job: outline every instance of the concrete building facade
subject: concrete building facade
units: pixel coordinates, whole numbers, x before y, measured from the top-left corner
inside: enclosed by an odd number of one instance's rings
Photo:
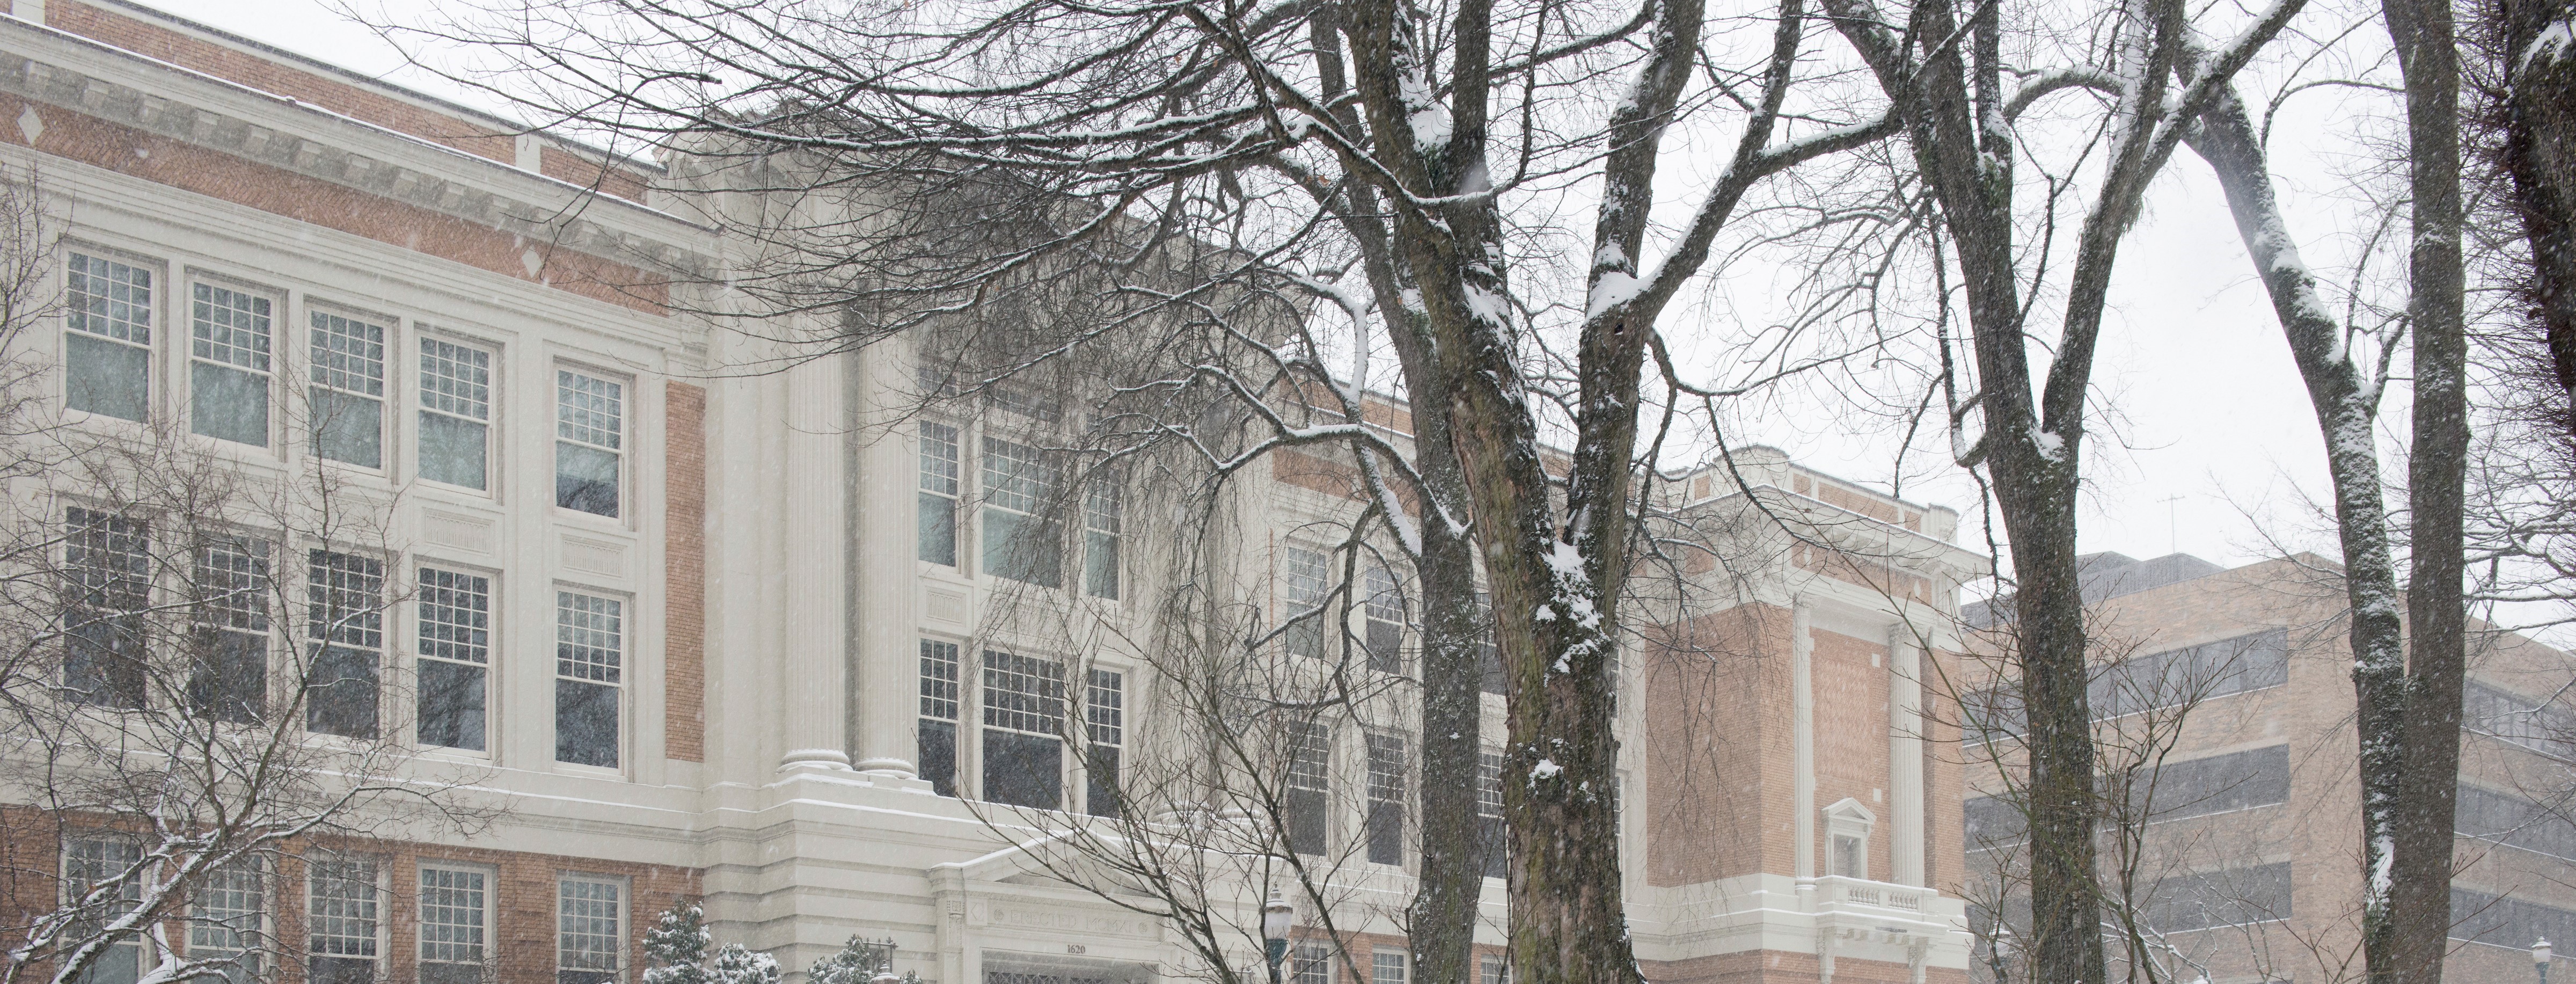
[[[276,980],[453,980],[455,964],[500,981],[636,980],[641,934],[665,906],[701,898],[718,937],[774,954],[792,974],[853,936],[887,942],[893,966],[936,984],[1055,984],[1193,976],[1172,929],[1038,866],[994,803],[1079,815],[1115,808],[1118,763],[1154,753],[1155,668],[1121,639],[1151,628],[1156,525],[1109,502],[1057,527],[1030,505],[1049,479],[1028,435],[1060,425],[1064,410],[992,396],[925,407],[905,341],[812,360],[686,314],[728,246],[658,170],[118,0],[18,0],[0,23],[0,160],[33,175],[62,227],[54,275],[66,305],[27,344],[54,367],[45,400],[66,426],[120,441],[160,428],[258,482],[322,475],[376,512],[383,548],[362,558],[323,542],[288,544],[387,600],[363,654],[389,696],[367,732],[429,769],[465,772],[491,823],[467,833],[335,845],[363,867],[280,867],[240,890],[278,949]],[[1958,773],[1938,671],[1956,650],[1956,594],[1982,562],[1951,545],[1956,514],[1883,496],[1756,449],[1667,483],[1676,535],[1667,595],[1640,601],[1620,683],[1631,928],[1650,977],[1678,982],[1966,980]],[[1311,782],[1332,880],[1351,888],[1339,953],[1297,965],[1298,984],[1400,984],[1407,852],[1375,853],[1369,811],[1439,778],[1406,771],[1403,697],[1326,733]],[[1272,456],[1247,483],[1228,588],[1274,619],[1338,588],[1339,558],[1308,532],[1356,513],[1347,463],[1303,450]],[[113,837],[11,842],[17,909],[42,909]],[[1397,573],[1393,605],[1355,608],[1349,634],[1400,651],[1410,637]],[[59,473],[19,489],[49,514],[96,507]],[[1486,984],[1501,984],[1502,882],[1486,882]],[[1368,421],[1399,442],[1410,429],[1401,404],[1376,400]],[[1021,626],[1037,610],[1095,627],[1070,636]],[[1243,884],[1220,904],[1231,920],[1254,911],[1264,886]],[[1055,530],[1043,564],[996,546]],[[135,942],[133,966],[189,943]],[[1486,695],[1487,740],[1499,740],[1502,696]],[[1405,661],[1369,671],[1400,695]],[[338,911],[327,942],[314,908]]]

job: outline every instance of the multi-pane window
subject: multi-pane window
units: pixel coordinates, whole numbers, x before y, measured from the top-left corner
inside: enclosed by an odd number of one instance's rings
[[[982,679],[983,731],[983,798],[989,802],[1054,809],[1062,807],[1062,730],[1064,723],[1065,676],[1062,663],[995,651],[985,651]]]
[[[416,663],[417,739],[420,744],[480,751],[486,749],[487,679],[490,660],[491,589],[489,580],[483,576],[424,567],[418,570]]]
[[[1332,739],[1330,726],[1319,722],[1291,722],[1287,729],[1286,772],[1283,790],[1284,832],[1291,850],[1304,855],[1321,855],[1327,850],[1329,834],[1329,763]]]
[[[961,697],[960,649],[956,643],[926,639],[920,640],[918,684],[919,694],[919,718],[917,722],[917,750],[921,778],[931,782],[937,795],[956,797],[958,721]]]
[[[556,761],[613,768],[619,765],[620,693],[622,678],[622,601],[558,590],[557,600]]]
[[[2270,864],[2168,875],[2155,881],[2142,907],[2143,924],[2158,933],[2175,933],[2229,926],[2243,926],[2288,919],[2293,913],[2293,886],[2291,862],[2283,861]],[[2527,945],[2525,937],[2514,940],[2511,945]]]
[[[63,904],[74,913],[74,932],[83,935],[103,933],[110,922],[135,910],[141,902],[142,884],[138,870],[142,854],[138,842],[116,835],[91,835],[66,839],[63,850]],[[136,981],[141,967],[143,927],[114,937],[110,947],[93,962],[87,981],[107,984]]]
[[[1478,846],[1485,858],[1484,875],[1489,878],[1505,878],[1507,860],[1503,826],[1504,799],[1501,778],[1503,755],[1497,751],[1480,751],[1477,778],[1477,816]]]
[[[266,907],[264,867],[252,856],[211,870],[199,881],[190,898],[185,953],[190,960],[228,961],[219,974],[197,979],[203,984],[219,980],[231,984],[245,984],[262,979]]]
[[[68,408],[141,422],[148,415],[153,314],[153,273],[148,269],[75,252],[68,257],[65,298],[65,349],[66,396]]]
[[[379,862],[372,858],[335,857],[308,861],[307,946],[307,980],[314,984],[367,984],[377,979],[382,909]]]
[[[1118,599],[1121,587],[1120,540],[1122,525],[1122,487],[1108,475],[1091,480],[1086,489],[1084,515],[1084,591],[1091,597]]]
[[[376,469],[382,465],[383,402],[385,393],[385,345],[389,329],[383,324],[315,310],[311,316],[311,348],[310,423],[314,452],[324,458]]]
[[[932,421],[919,422],[919,457],[917,485],[917,558],[922,561],[948,566],[957,565],[957,532],[958,500],[962,492],[960,429]]]
[[[1385,673],[1402,673],[1404,669],[1403,647],[1407,610],[1406,600],[1400,581],[1391,569],[1383,565],[1371,565],[1365,574],[1367,594],[1362,607],[1365,624],[1364,637],[1370,669]]]
[[[2457,789],[2455,828],[2460,835],[2490,839],[2496,843],[2576,861],[2576,823],[2561,811],[2507,792],[2492,791],[2463,783]]]
[[[1125,730],[1125,698],[1123,673],[1094,669],[1089,672],[1084,710],[1088,748],[1085,808],[1091,815],[1118,816],[1121,812],[1121,788],[1119,781]]]
[[[1366,734],[1367,779],[1365,829],[1368,859],[1374,864],[1402,864],[1408,782],[1408,745],[1404,735],[1392,732],[1372,731]]]
[[[1500,695],[1506,694],[1506,684],[1495,629],[1496,622],[1489,594],[1479,592],[1475,600],[1476,624],[1480,627],[1476,643],[1480,688],[1485,693]]]
[[[1865,845],[1863,838],[1848,834],[1838,834],[1831,837],[1832,873],[1839,877],[1859,879],[1867,876]]]
[[[982,565],[989,574],[1048,588],[1062,586],[1062,539],[1056,523],[1041,514],[1055,502],[1059,478],[1049,455],[1038,448],[986,436],[982,443],[982,478],[984,485]]]
[[[1479,963],[1479,984],[1509,984],[1509,965],[1507,957],[1498,953],[1488,953],[1480,956]]]
[[[1404,950],[1380,947],[1372,949],[1372,968],[1370,984],[1406,984],[1409,955]]]
[[[1299,941],[1292,945],[1289,958],[1290,984],[1335,984],[1333,972],[1334,950],[1328,943],[1313,941]]]
[[[271,430],[269,416],[273,325],[271,300],[265,296],[200,282],[192,285],[190,370],[191,418],[194,433],[250,445],[267,446]]]
[[[131,708],[143,706],[148,684],[145,612],[151,579],[150,536],[146,524],[110,513],[75,507],[66,511],[62,630],[65,642],[64,687],[71,699],[87,704]]]
[[[491,415],[491,354],[487,351],[431,337],[421,338],[418,473],[422,479],[473,489],[487,489],[489,430]]]
[[[419,872],[418,937],[419,981],[423,984],[480,984],[487,961],[489,894],[486,872],[477,869],[425,866]]]
[[[2481,734],[2560,758],[2576,757],[2576,723],[2576,715],[2552,701],[2529,699],[2474,680],[2464,685],[2462,728],[2472,733]]]
[[[194,591],[191,672],[188,690],[191,706],[206,717],[233,723],[249,723],[265,715],[270,628],[269,610],[269,544],[264,541],[215,533],[201,533],[192,576]]]
[[[559,883],[557,966],[557,984],[607,984],[618,979],[623,953],[623,883],[602,878],[564,877]]]
[[[1290,655],[1320,659],[1325,653],[1326,634],[1324,618],[1318,610],[1325,601],[1328,583],[1328,557],[1320,551],[1292,545],[1284,547],[1281,554],[1279,586],[1280,618],[1287,623],[1286,648]]]
[[[622,384],[569,370],[557,370],[557,381],[556,504],[561,507],[608,517],[620,516],[620,472],[624,412]]]
[[[2096,673],[2088,688],[2088,704],[2096,720],[2187,704],[2287,683],[2289,649],[2286,630],[2274,628],[2240,637],[2125,659]]]
[[[358,738],[374,738],[378,733],[381,653],[383,646],[383,562],[369,557],[317,549],[308,554],[308,611],[313,647],[304,687],[307,692],[307,728],[312,731]]]

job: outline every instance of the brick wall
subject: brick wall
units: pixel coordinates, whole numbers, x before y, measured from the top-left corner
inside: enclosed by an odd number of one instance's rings
[[[666,757],[693,762],[704,762],[706,490],[704,417],[706,389],[675,381],[666,383],[665,560]]]
[[[1767,870],[1786,873],[1792,863],[1788,827],[1792,778],[1791,697],[1786,645],[1791,614],[1773,606],[1754,604],[1693,620],[1684,627],[1648,629],[1640,748],[1647,796],[1646,882],[1657,887],[1695,884]]]
[[[34,149],[169,186],[469,265],[514,279],[530,280],[630,309],[660,313],[667,298],[667,283],[636,268],[539,242],[474,222],[55,106],[32,106],[44,124]],[[18,119],[32,105],[15,96],[0,93],[0,119]],[[0,126],[0,141],[30,146],[22,126]],[[532,273],[527,259],[538,260]]]
[[[1829,846],[1820,811],[1847,797],[1860,802],[1875,818],[1868,847],[1868,875],[1883,881],[1893,874],[1889,848],[1894,830],[1892,806],[1883,796],[1888,783],[1890,746],[1889,683],[1884,642],[1853,638],[1819,628],[1812,631],[1814,645],[1812,666],[1817,816],[1804,821],[1815,824],[1819,874],[1831,874]]]

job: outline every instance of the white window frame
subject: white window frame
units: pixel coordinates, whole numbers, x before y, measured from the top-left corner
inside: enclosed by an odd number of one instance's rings
[[[497,497],[502,460],[494,451],[505,389],[503,351],[499,344],[413,322],[412,345],[404,347],[406,372],[401,377],[408,385],[396,389],[407,393],[415,413],[408,446],[411,456],[411,473],[436,487],[491,498]],[[423,444],[429,432],[431,416],[483,428],[482,485],[478,487],[452,483],[429,476]],[[430,346],[443,345],[483,355],[483,416],[479,419],[450,406],[464,401],[460,396],[430,393]],[[458,386],[471,386],[472,382],[459,379]]]
[[[497,869],[489,865],[434,859],[422,859],[416,864],[413,961],[417,979],[427,981],[430,966],[460,967],[469,966],[478,968],[478,974],[496,965],[498,946],[496,916],[499,882]],[[430,959],[431,946],[428,897],[432,872],[470,875],[481,879],[480,922],[474,928],[480,933],[479,958],[473,962]],[[439,923],[440,926],[464,926],[460,923]]]
[[[305,452],[336,465],[391,475],[396,441],[394,373],[405,335],[400,318],[342,304],[308,298],[304,306],[306,316],[300,329],[305,357]],[[374,464],[334,457],[323,452],[324,419],[322,406],[325,396],[367,401],[375,403]],[[327,319],[381,331],[381,337],[372,343],[376,347],[374,393],[364,392],[365,377],[345,370],[335,349],[326,353],[322,340],[326,332],[353,339],[359,345],[369,344],[362,336],[330,331],[323,324]],[[350,361],[363,360],[365,352],[348,353]]]
[[[497,706],[500,691],[497,660],[501,640],[502,579],[496,572],[472,565],[457,564],[420,556],[410,564],[415,581],[406,627],[410,628],[411,682],[414,693],[413,726],[408,741],[416,747],[449,754],[489,758],[496,746],[501,719]],[[420,729],[426,719],[421,705],[429,689],[423,682],[422,670],[425,664],[442,664],[478,668],[483,674],[481,749],[429,743],[422,739]],[[479,579],[483,587],[481,662],[440,654],[471,643],[429,638],[433,594],[426,575],[434,572],[445,576]],[[441,628],[464,629],[469,627],[441,621]]]
[[[605,686],[612,690],[611,702],[616,714],[616,735],[611,749],[616,761],[607,765],[562,760],[562,723],[559,699],[549,733],[556,736],[555,767],[621,774],[632,758],[628,748],[633,738],[634,715],[629,705],[634,665],[636,622],[630,611],[633,600],[631,596],[570,583],[556,583],[553,588],[555,595],[553,624],[558,648],[550,658],[554,667],[550,677],[558,691],[565,684]],[[606,680],[566,673],[561,653],[568,632],[577,630],[566,621],[566,601],[572,597],[606,602],[614,608],[606,614],[615,619],[614,664],[606,668],[614,678]]]
[[[320,897],[316,894],[322,883],[315,870],[323,865],[366,864],[372,868],[371,920],[373,937],[369,944],[372,953],[364,956],[374,964],[374,974],[380,978],[385,973],[389,934],[388,918],[391,908],[386,882],[389,873],[385,857],[367,854],[334,854],[308,860],[304,879],[305,887],[303,933],[305,937],[306,977],[310,979],[310,961],[319,958],[355,957],[360,955],[325,954],[317,944],[320,917],[316,916]],[[334,877],[335,881],[352,881]]]
[[[286,291],[202,269],[190,269],[183,281],[185,294],[175,302],[185,310],[186,330],[185,350],[179,358],[186,371],[186,415],[189,433],[204,439],[261,448],[281,455],[278,388],[281,372],[289,360],[284,359],[279,342],[280,325],[288,322],[291,309]],[[266,369],[243,365],[225,358],[203,357],[198,354],[200,340],[195,309],[200,288],[227,292],[267,303]],[[256,445],[201,431],[197,368],[201,364],[217,371],[237,372],[254,377],[260,382],[263,404],[261,412],[265,430],[262,442]]]
[[[65,248],[62,290],[66,308],[60,333],[63,373],[61,396],[66,410],[84,417],[147,423],[161,411],[166,400],[161,353],[170,329],[169,319],[163,316],[169,293],[168,262],[90,243],[67,243]],[[143,352],[143,367],[141,419],[126,418],[100,411],[71,409],[71,350],[73,338],[84,338]],[[139,325],[146,338],[141,343],[103,331],[73,327],[72,258],[76,257],[93,262],[113,264],[144,275],[152,281],[144,286],[149,295],[139,308],[143,316]],[[86,324],[89,312],[79,311],[79,319]],[[94,275],[83,271],[84,278]]]
[[[556,360],[551,368],[549,431],[553,457],[552,474],[555,487],[547,493],[557,515],[590,517],[592,521],[629,524],[639,511],[634,494],[632,455],[638,448],[639,394],[632,375],[604,371],[576,361]],[[611,456],[615,507],[612,512],[602,513],[565,505],[562,486],[565,475],[563,455],[567,448]],[[576,378],[616,386],[616,427],[609,434],[615,445],[600,444],[592,435],[602,433],[598,428],[568,423],[564,418],[569,404],[568,388],[577,392]]]
[[[564,907],[567,887],[576,884],[610,887],[617,893],[615,919],[615,968],[604,972],[610,975],[608,980],[623,981],[627,972],[633,933],[631,880],[626,877],[577,872],[560,872],[556,878],[555,921],[552,950],[557,981],[566,972],[603,972],[596,968],[569,968],[564,966],[566,932]]]

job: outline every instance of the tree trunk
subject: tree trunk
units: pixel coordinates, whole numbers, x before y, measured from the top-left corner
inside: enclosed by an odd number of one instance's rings
[[[2376,383],[2365,378],[2317,290],[2280,213],[2265,154],[2243,101],[2232,90],[2201,118],[2190,144],[2213,168],[2226,195],[2241,236],[2266,287],[2310,397],[2324,441],[2334,493],[2350,620],[2349,640],[2354,659],[2363,784],[2365,874],[2388,869],[2393,817],[2402,794],[2397,781],[2406,743],[2398,728],[2407,687],[2402,617],[2374,429],[2378,401]],[[2386,954],[2391,927],[2386,879],[2373,878],[2366,900],[2366,935],[2375,942],[2374,960]],[[2375,979],[2394,963],[2373,963]],[[2447,873],[2442,897],[2447,907]]]
[[[2531,291],[2541,316],[2557,383],[2576,395],[2576,36],[2576,7],[2565,0],[2496,0],[2489,9],[2496,18],[2506,85],[2504,165],[2512,183],[2513,202],[2523,221],[2533,260]]]
[[[2394,785],[2395,801],[2385,817],[2365,815],[2366,851],[2377,853],[2383,835],[2391,856],[2374,858],[2372,903],[2385,885],[2383,916],[2365,912],[2366,960],[2375,980],[2417,984],[2439,984],[2447,938],[2465,639],[2463,500],[2468,441],[2458,58],[2452,7],[2446,0],[2384,0],[2383,9],[2405,78],[2412,213],[2409,314],[2413,333],[2413,445],[2409,466],[2411,557],[2408,604],[2411,629],[2406,686],[2396,695],[2365,692],[2362,736],[2366,791]],[[2399,750],[2393,763],[2383,748],[2392,744]],[[2393,764],[2395,777],[2372,774]],[[2380,709],[2399,708],[2395,721]]]

